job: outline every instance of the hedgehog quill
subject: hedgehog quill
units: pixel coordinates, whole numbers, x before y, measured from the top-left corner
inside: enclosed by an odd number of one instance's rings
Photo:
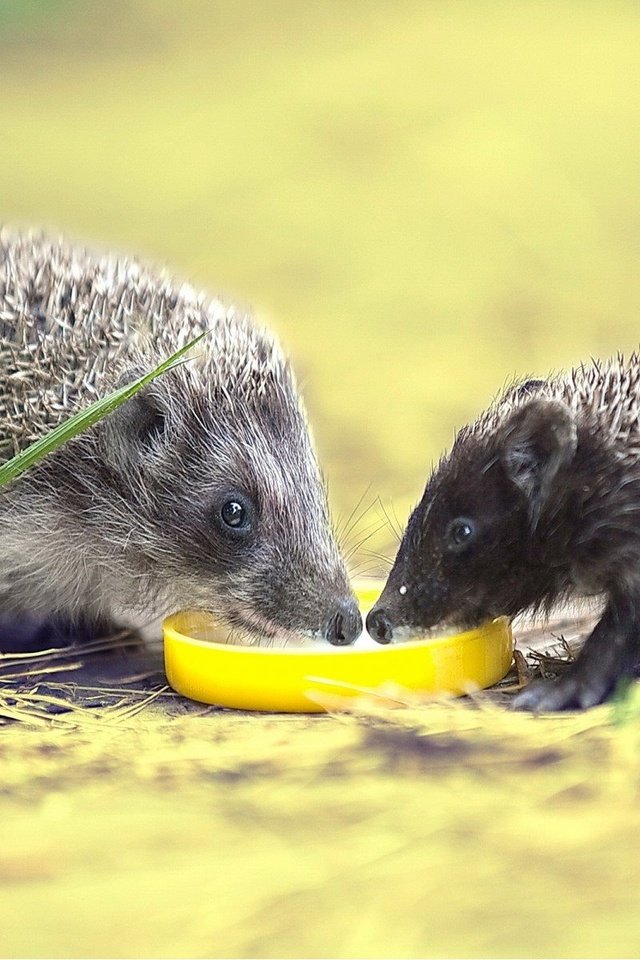
[[[325,490],[291,368],[274,338],[243,315],[131,260],[97,254],[40,236],[0,233],[0,462],[10,457],[84,405],[139,376],[200,333],[209,330],[187,363],[171,370],[100,423],[74,439],[0,491],[0,618],[29,615],[142,629],[161,615],[186,607],[206,609],[244,637],[286,641],[302,636],[341,645],[352,642],[361,630],[361,619],[331,527]]]
[[[534,380],[510,388],[474,423],[460,430],[448,455],[444,457],[428,481],[420,503],[411,515],[384,591],[366,620],[370,633],[381,642],[389,642],[398,627],[425,628],[440,624],[475,625],[492,616],[513,616],[527,609],[549,610],[556,601],[574,596],[601,596],[605,602],[602,616],[577,658],[559,681],[530,683],[515,699],[516,708],[542,711],[589,707],[608,699],[622,679],[630,677],[640,652],[640,356],[595,362],[546,381]]]

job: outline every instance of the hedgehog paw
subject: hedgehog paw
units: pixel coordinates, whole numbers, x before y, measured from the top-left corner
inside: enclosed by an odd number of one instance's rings
[[[538,713],[545,712],[554,712],[575,709],[585,709],[603,702],[611,691],[611,686],[601,678],[588,678],[570,675],[556,681],[536,681],[531,683],[515,697],[512,703],[513,709],[530,711]]]

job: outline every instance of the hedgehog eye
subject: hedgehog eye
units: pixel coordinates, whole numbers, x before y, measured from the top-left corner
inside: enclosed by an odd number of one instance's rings
[[[223,522],[228,526],[232,528],[237,528],[243,526],[245,522],[246,514],[245,508],[236,500],[229,500],[222,505],[221,514]]]
[[[446,546],[449,551],[453,553],[460,553],[467,549],[474,540],[476,535],[476,528],[474,522],[470,519],[463,517],[459,517],[450,521],[447,527],[445,535]]]
[[[234,537],[244,537],[252,531],[255,510],[251,501],[247,496],[240,493],[234,492],[221,497],[215,510],[214,517],[221,533]]]

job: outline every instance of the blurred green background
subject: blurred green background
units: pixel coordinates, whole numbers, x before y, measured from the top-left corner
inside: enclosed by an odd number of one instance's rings
[[[377,497],[402,520],[419,495],[432,462],[449,443],[455,429],[482,408],[506,380],[635,346],[638,336],[640,225],[640,86],[637,81],[640,5],[612,0],[555,3],[472,0],[418,2],[254,0],[110,0],[4,0],[0,5],[0,219],[13,224],[58,227],[72,237],[146,255],[214,292],[250,306],[280,334],[294,360],[305,394],[337,518],[346,519],[364,493],[365,508]],[[367,544],[390,553],[394,540],[387,526]],[[359,529],[372,531],[381,506],[374,505]]]

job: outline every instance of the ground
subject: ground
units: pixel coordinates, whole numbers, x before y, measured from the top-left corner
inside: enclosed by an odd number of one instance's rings
[[[509,712],[504,703],[519,679],[514,669],[500,689],[463,701],[391,704],[365,697],[346,712],[315,716],[274,716],[218,710],[186,701],[166,688],[158,652],[116,645],[105,653],[74,649],[68,657],[4,659],[1,709],[6,724],[1,744],[3,845],[0,860],[3,913],[0,946],[2,956],[403,957],[440,956],[637,956],[640,947],[639,768],[639,698],[564,717],[537,718]],[[544,669],[562,669],[549,655],[562,632],[572,646],[587,624],[563,621],[551,632],[520,627],[521,646],[545,651]]]

